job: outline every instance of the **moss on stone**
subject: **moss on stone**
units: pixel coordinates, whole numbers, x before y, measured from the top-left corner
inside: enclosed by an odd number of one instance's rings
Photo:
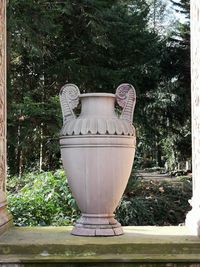
[[[60,263],[64,262],[66,263],[81,264],[80,266],[106,266],[104,265],[81,265],[82,262],[87,263],[102,264],[109,261],[109,267],[112,262],[116,262],[114,266],[124,266],[116,264],[124,264],[127,266],[134,266],[126,264],[133,262],[135,266],[141,266],[142,262],[144,264],[157,262],[164,263],[176,262],[177,263],[183,262],[188,263],[200,263],[200,239],[190,235],[185,227],[124,227],[125,235],[116,237],[78,237],[70,235],[71,227],[35,227],[15,228],[11,229],[0,238],[0,262],[6,262],[41,263]],[[64,265],[67,266],[78,266],[80,265]]]

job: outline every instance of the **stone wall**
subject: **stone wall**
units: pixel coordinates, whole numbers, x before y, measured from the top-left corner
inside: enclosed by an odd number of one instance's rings
[[[192,162],[193,184],[193,196],[191,202],[192,210],[188,214],[186,220],[186,224],[191,231],[194,235],[200,235],[200,0],[191,0],[191,75],[192,85],[191,83],[192,91]]]
[[[6,149],[5,145],[6,131],[5,125],[6,115],[6,109],[5,105],[6,101],[6,95],[5,97],[6,91],[6,74],[5,76],[6,68],[6,61],[5,63],[6,57],[6,52],[5,45],[6,47],[5,19],[5,2],[4,0],[0,0],[0,22],[1,20],[0,27],[0,189],[1,191],[5,191],[5,183],[6,163]]]
[[[191,64],[192,86],[192,111],[193,121],[192,125],[193,139],[193,177],[200,177],[200,0],[191,0],[191,14],[192,18],[191,23]],[[198,198],[200,198],[199,194],[200,190],[200,179],[193,179],[194,191],[198,190]]]
[[[0,0],[0,234],[8,227],[8,223],[11,219],[11,217],[8,213],[6,207],[7,203],[6,202],[5,185],[6,177],[6,0]]]
[[[125,235],[112,237],[88,237],[71,235],[72,226],[58,227],[47,227],[13,227],[0,238],[0,265],[7,267],[13,266],[26,267],[40,266],[73,267],[96,267],[100,266],[109,267],[113,266],[124,267],[180,267],[200,267],[200,238],[190,235],[187,228],[183,226],[134,226],[124,227],[124,231]]]

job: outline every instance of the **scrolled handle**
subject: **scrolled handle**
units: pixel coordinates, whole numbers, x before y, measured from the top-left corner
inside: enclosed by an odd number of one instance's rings
[[[79,89],[76,85],[72,84],[65,84],[61,89],[59,94],[61,106],[63,118],[63,125],[71,120],[76,118],[76,116],[74,112],[73,113],[73,109],[77,107],[79,103],[79,99],[80,93]]]
[[[134,88],[131,84],[124,83],[124,84],[119,85],[116,91],[115,97],[116,95],[116,100],[119,106],[123,108],[122,114],[121,114],[120,118],[126,120],[130,123],[132,124],[133,117],[136,101],[136,92]]]

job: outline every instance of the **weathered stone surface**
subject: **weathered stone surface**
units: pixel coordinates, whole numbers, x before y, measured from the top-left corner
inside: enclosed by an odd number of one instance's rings
[[[135,90],[132,85],[128,84],[122,84],[117,88],[116,95],[112,94],[100,93],[84,94],[80,94],[79,90],[77,86],[73,84],[67,84],[61,88],[60,97],[62,111],[63,117],[63,126],[60,135],[62,136],[75,135],[122,135],[135,136],[135,129],[132,124],[133,114],[135,106],[136,100],[136,94]],[[114,107],[115,97],[117,102],[123,109],[120,119],[115,112]],[[93,116],[87,116],[88,110],[88,104],[92,105],[87,100],[89,96],[93,98]],[[73,109],[77,106],[79,102],[79,98],[81,99],[82,107],[81,113],[77,119]],[[100,96],[105,99],[99,103],[98,99]],[[97,112],[98,110],[101,112]],[[96,111],[96,115],[94,115]]]
[[[8,212],[6,208],[7,206],[5,190],[6,170],[6,0],[0,0],[0,235],[10,226],[11,222],[11,217]]]
[[[4,0],[0,0],[0,189],[1,191],[5,191],[5,183],[6,163],[6,155],[5,138],[6,134],[5,123],[5,113],[6,95],[5,97],[6,91],[6,73],[5,75],[6,68],[6,64],[5,60],[6,56],[6,52],[5,48],[6,42],[6,37],[5,26],[6,28],[5,21],[5,2]]]
[[[200,66],[200,6],[200,0],[191,0],[191,69],[192,91],[192,156],[192,165],[193,187],[193,196],[191,202],[192,210],[188,214],[186,220],[186,224],[193,234],[200,236]]]
[[[0,267],[48,267],[95,267],[141,267],[199,267],[200,265],[200,264],[182,263],[175,263],[177,264],[171,263],[163,263],[165,264],[159,263],[144,263],[146,264],[140,263],[130,263],[126,262],[120,263],[118,262],[100,263],[81,262],[77,263],[57,263],[53,262],[55,263],[34,263],[14,264],[5,264],[1,265],[0,263]]]
[[[78,237],[70,235],[71,227],[38,227],[30,228],[27,227],[23,228],[12,228],[0,238],[0,263],[16,263],[28,264],[27,266],[35,266],[29,264],[39,263],[57,264],[66,264],[61,266],[107,266],[113,264],[112,266],[192,266],[192,262],[196,267],[200,265],[200,239],[190,235],[185,227],[124,227],[125,235],[114,237]]]
[[[61,89],[60,97],[63,115],[64,126],[61,131],[63,135],[60,138],[61,155],[64,168],[67,174],[70,188],[82,213],[82,217],[77,222],[71,234],[84,236],[88,234],[90,236],[114,236],[120,234],[124,234],[122,230],[114,232],[114,228],[119,228],[122,226],[116,221],[114,221],[114,212],[126,187],[131,172],[135,151],[136,136],[129,134],[128,128],[133,129],[132,120],[136,98],[136,94],[132,85],[128,84],[123,84],[118,87],[116,94],[96,93],[84,94],[80,95],[76,85],[69,84]],[[73,107],[77,106],[77,99],[79,96],[81,100],[81,113],[77,119],[73,112]],[[115,103],[116,99],[123,109],[120,118],[115,111]],[[71,131],[63,133],[67,129]],[[113,133],[109,132],[112,127]]]
[[[92,216],[88,214],[82,214],[82,216],[77,221],[71,233],[74,235],[89,236],[113,236],[122,235],[123,231],[120,223],[115,219],[114,218],[114,214],[104,214],[104,216],[98,216],[98,214],[92,214]]]

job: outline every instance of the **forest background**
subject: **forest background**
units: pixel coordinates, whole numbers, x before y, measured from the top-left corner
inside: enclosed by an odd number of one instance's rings
[[[9,174],[14,175],[21,175],[25,172],[35,170],[55,170],[61,166],[58,138],[62,123],[62,119],[58,95],[61,87],[68,82],[77,84],[82,92],[115,92],[116,87],[121,83],[126,82],[133,84],[137,92],[137,103],[134,121],[137,131],[137,157],[139,167],[145,167],[162,166],[167,160],[170,168],[174,168],[178,162],[191,158],[190,63],[189,0],[172,1],[172,9],[185,13],[185,18],[182,23],[174,18],[168,5],[170,1],[158,0],[105,1],[99,0],[60,1],[32,0],[10,0],[8,7],[8,157]]]
[[[137,131],[137,148],[134,168],[139,169],[167,166],[169,171],[177,169],[181,162],[191,160],[191,133],[190,58],[190,24],[189,20],[190,8],[190,0],[81,0],[77,1],[73,0],[10,0],[7,8],[8,26],[8,105],[8,124],[8,171],[10,178],[8,189],[15,194],[15,199],[10,197],[12,203],[11,210],[19,216],[25,208],[21,200],[22,211],[17,210],[20,192],[21,189],[25,190],[21,196],[26,196],[27,185],[32,188],[31,181],[38,180],[37,191],[47,178],[33,178],[30,173],[35,172],[43,173],[51,171],[55,172],[62,167],[60,156],[59,141],[59,133],[62,123],[62,118],[58,95],[61,87],[68,82],[74,83],[79,87],[81,92],[107,92],[114,93],[118,85],[125,82],[133,84],[137,93],[137,103],[133,121]],[[42,211],[38,218],[31,224],[40,224]],[[73,199],[70,194],[67,200],[73,203]],[[46,218],[53,212],[51,206]],[[70,210],[70,219],[75,211]],[[47,220],[43,220],[43,224],[50,224]],[[156,190],[161,193],[160,184]],[[120,211],[128,210],[126,205]],[[25,224],[23,214],[21,225]],[[58,181],[55,174],[54,183]],[[32,199],[27,194],[27,199]]]

